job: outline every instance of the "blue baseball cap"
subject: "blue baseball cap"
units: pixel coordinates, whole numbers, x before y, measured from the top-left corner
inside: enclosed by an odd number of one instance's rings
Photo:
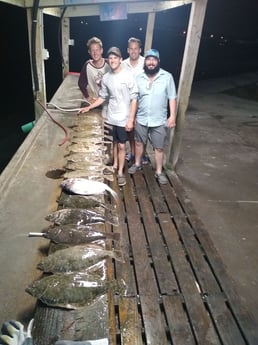
[[[150,57],[154,57],[158,59],[159,60],[160,58],[159,51],[155,49],[152,49],[148,50],[145,54],[145,58]]]

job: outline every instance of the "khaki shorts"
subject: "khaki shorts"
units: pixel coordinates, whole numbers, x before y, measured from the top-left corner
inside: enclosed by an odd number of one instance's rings
[[[168,131],[168,127],[165,125],[163,125],[155,127],[150,127],[144,126],[136,122],[135,131],[135,139],[137,142],[141,142],[146,145],[148,139],[149,139],[154,149],[164,149],[166,144],[167,137]]]

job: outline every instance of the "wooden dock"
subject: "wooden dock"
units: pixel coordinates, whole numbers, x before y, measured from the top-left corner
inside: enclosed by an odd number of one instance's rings
[[[106,246],[123,251],[124,262],[108,260],[107,265],[108,279],[124,280],[126,291],[123,295],[111,291],[91,305],[81,309],[71,310],[49,307],[38,301],[36,306],[33,337],[36,345],[54,345],[57,340],[62,339],[79,341],[93,339],[107,338],[110,345],[258,345],[258,326],[245,308],[234,288],[234,284],[209,236],[208,232],[198,215],[187,195],[181,182],[176,173],[167,172],[169,183],[165,185],[159,185],[155,178],[152,165],[148,164],[134,175],[128,175],[126,166],[125,171],[127,184],[119,189],[116,179],[112,182],[108,182],[112,188],[118,192],[119,200],[117,207],[120,223],[115,227],[105,223],[105,230],[109,232],[120,232],[121,238],[119,243],[109,241]],[[66,116],[67,125],[73,124],[74,116]],[[107,202],[114,201],[107,198]]]
[[[181,345],[227,345],[258,344],[258,329],[252,318],[244,308],[235,290],[234,285],[209,236],[204,226],[187,195],[179,179],[175,173],[168,173],[169,185],[159,185],[155,179],[152,166],[144,166],[143,171],[131,176],[127,174],[127,184],[120,189],[120,231],[122,235],[122,247],[126,262],[123,264],[116,262],[114,268],[114,276],[118,279],[123,278],[128,288],[126,297],[116,296],[110,304],[110,344],[137,345],[147,344],[156,345],[176,344]],[[113,182],[113,188],[118,190],[117,184]]]

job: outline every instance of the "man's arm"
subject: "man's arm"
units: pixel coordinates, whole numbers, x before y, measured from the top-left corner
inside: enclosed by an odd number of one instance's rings
[[[130,113],[129,118],[127,122],[125,127],[126,131],[130,131],[134,128],[134,124],[137,108],[137,99],[132,99],[130,103]]]
[[[87,65],[88,62],[86,61],[83,66],[80,73],[78,81],[78,85],[82,93],[86,99],[90,96],[89,95],[87,90],[88,82],[87,75],[86,71]]]
[[[176,118],[177,104],[176,99],[170,99],[169,101],[169,105],[170,115],[167,121],[167,124],[169,128],[172,128],[176,126]]]
[[[104,99],[100,97],[98,98],[97,98],[95,102],[86,107],[80,108],[80,111],[79,109],[78,114],[83,113],[90,111],[90,110],[95,108],[99,106],[104,103],[105,99]]]

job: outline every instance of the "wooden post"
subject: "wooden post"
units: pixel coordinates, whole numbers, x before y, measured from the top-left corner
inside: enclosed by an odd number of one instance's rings
[[[69,71],[69,47],[70,29],[70,19],[66,17],[62,19],[62,29],[61,33],[62,37],[62,49],[63,59],[62,64],[63,74],[63,78],[65,78],[65,77]]]
[[[156,13],[152,12],[148,14],[148,18],[146,32],[145,43],[144,52],[145,52],[150,49],[152,45],[153,35],[155,20],[155,14]]]
[[[182,138],[182,136],[185,120],[185,114],[188,106],[191,89],[198,53],[201,36],[207,3],[207,0],[194,0],[192,4],[189,22],[185,48],[179,83],[178,94],[177,121],[175,130],[170,133],[167,156],[167,168],[174,169],[178,160]]]
[[[44,42],[43,19],[43,10],[38,10],[37,19],[36,42],[36,52],[31,51],[31,28],[32,24],[31,9],[27,9],[28,31],[29,40],[30,48],[30,58],[32,62],[32,54],[35,53],[36,55],[37,76],[38,80],[38,90],[35,89],[35,82],[34,77],[32,72],[32,77],[33,89],[35,101],[34,105],[35,113],[35,117],[36,121],[41,115],[43,111],[36,101],[37,100],[44,105],[46,104],[46,90],[45,71],[44,60],[43,56]],[[33,70],[32,67],[32,63],[31,64],[31,70]]]

